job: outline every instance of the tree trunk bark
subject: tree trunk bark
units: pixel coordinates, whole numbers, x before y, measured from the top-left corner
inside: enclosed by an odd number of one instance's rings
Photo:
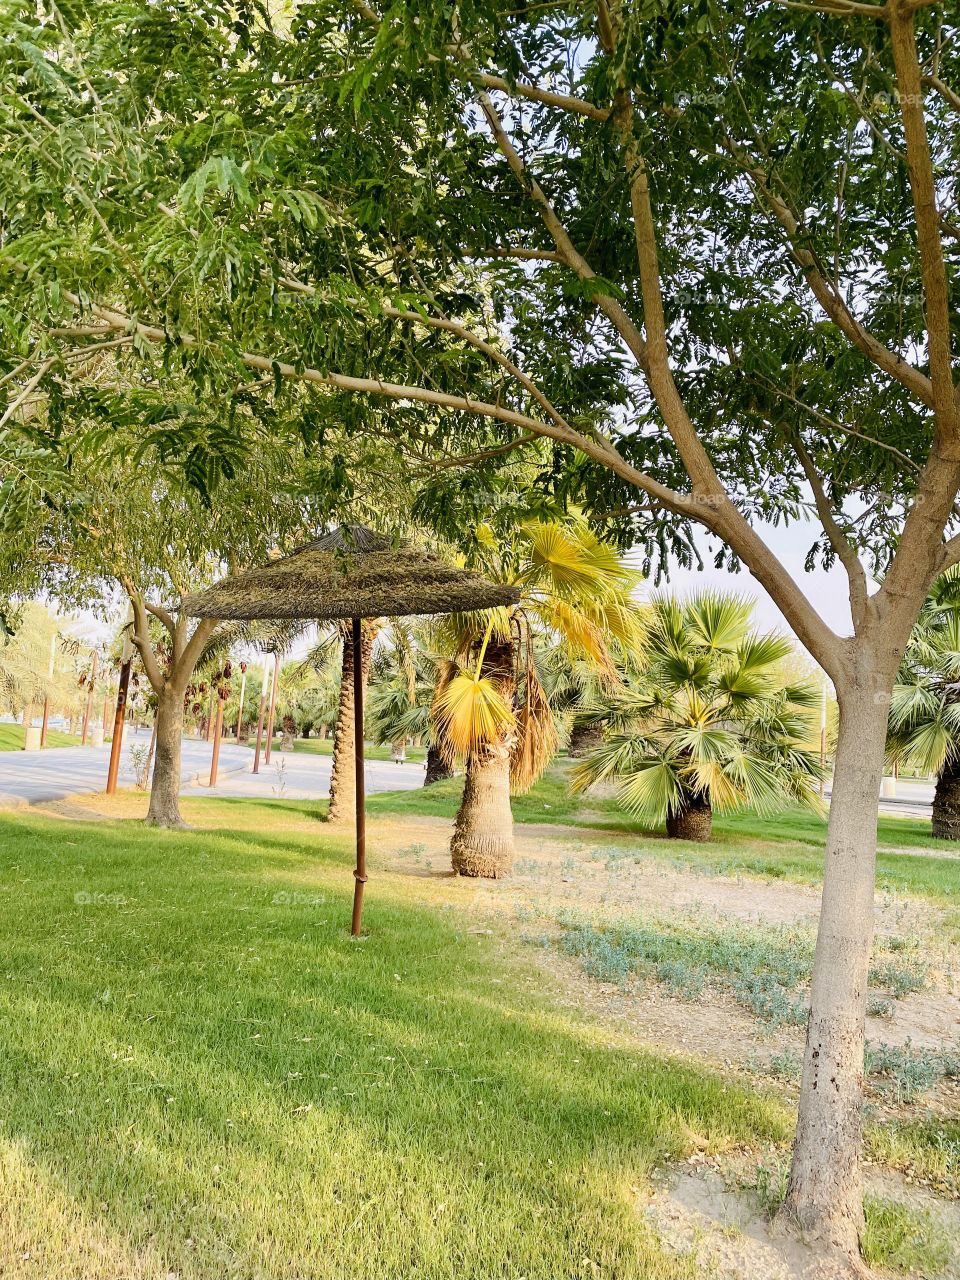
[[[512,739],[508,737],[502,741],[471,752],[467,762],[465,784],[451,842],[451,859],[454,872],[459,875],[488,878],[501,878],[511,873],[514,853],[514,836],[510,794],[510,764]],[[491,640],[487,647],[480,673],[496,684],[508,706],[512,706],[515,688],[513,646],[511,642],[495,642]]]
[[[568,755],[575,758],[580,758],[603,743],[603,726],[598,723],[587,722],[575,717],[571,729],[568,747]]]
[[[712,832],[712,810],[708,794],[701,793],[686,797],[685,801],[679,809],[670,811],[667,816],[666,829],[669,837],[698,842],[706,842],[710,840]]]
[[[932,810],[932,835],[937,838],[955,841],[960,840],[960,761],[951,761],[944,765],[937,778]]]
[[[156,716],[156,745],[148,814],[146,819],[147,825],[168,828],[181,828],[185,826],[179,810],[179,796],[181,777],[181,743],[183,720],[183,690],[167,685],[159,695]]]
[[[821,915],[815,957],[797,1129],[784,1211],[821,1247],[850,1259],[856,1258],[864,1223],[859,1162],[862,1133],[862,1089],[867,981],[874,923],[874,896],[878,793],[882,776],[889,696],[881,674],[875,671],[838,690],[839,734],[827,840]],[[871,665],[864,654],[863,670]]]
[[[452,777],[453,771],[437,746],[431,743],[427,751],[424,787]]]
[[[514,838],[512,812],[510,802],[510,748],[504,745],[483,748],[471,754],[467,764],[464,789],[451,843],[451,856],[454,873],[464,876],[490,878],[500,878],[510,874],[514,853]]]
[[[281,752],[292,751],[294,748],[295,722],[292,716],[284,716],[282,723],[282,736],[280,748]]]
[[[338,712],[334,729],[328,822],[339,825],[352,824],[355,819],[355,790],[353,654],[349,634],[345,632],[344,637]],[[364,689],[366,685],[373,644],[373,632],[364,624],[361,633],[361,655]]]

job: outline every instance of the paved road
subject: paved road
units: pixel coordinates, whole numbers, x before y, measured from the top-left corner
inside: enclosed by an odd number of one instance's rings
[[[208,787],[211,747],[210,743],[184,738],[182,749],[182,794],[302,799],[322,798],[328,794],[331,762],[329,757],[303,753],[281,753],[274,750],[269,766],[262,764],[257,776],[251,773],[254,753],[248,748],[225,742],[221,745],[218,784],[212,793]],[[105,788],[110,747],[96,748],[53,748],[38,752],[0,752],[0,807],[16,806],[101,791]],[[423,765],[412,763],[397,765],[390,762],[366,761],[366,783],[369,792],[415,788],[423,784]],[[121,756],[120,787],[131,787],[135,782],[130,750],[131,745],[148,746],[149,736],[146,731],[135,737],[130,730]]]

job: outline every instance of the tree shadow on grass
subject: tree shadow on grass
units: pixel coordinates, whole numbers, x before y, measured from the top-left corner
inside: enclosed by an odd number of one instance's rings
[[[598,1030],[548,1005],[531,972],[498,958],[489,940],[465,935],[447,913],[407,905],[382,890],[377,933],[358,944],[343,931],[347,885],[298,898],[283,873],[310,864],[296,837],[260,841],[259,883],[251,882],[251,842],[225,833],[198,853],[195,832],[156,842],[148,831],[78,829],[50,856],[54,824],[34,819],[12,849],[18,823],[0,825],[0,940],[5,958],[0,1029],[0,1112],[4,1137],[32,1160],[39,1182],[128,1249],[148,1250],[181,1277],[455,1277],[549,1277],[582,1274],[585,1257],[605,1275],[682,1276],[689,1267],[661,1257],[638,1210],[638,1191],[651,1164],[694,1147],[784,1138],[788,1118],[777,1104],[684,1065],[611,1045]],[[325,873],[340,873],[332,854]]]

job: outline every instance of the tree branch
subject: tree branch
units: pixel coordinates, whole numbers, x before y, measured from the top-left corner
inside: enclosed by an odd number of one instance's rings
[[[821,269],[813,252],[800,244],[801,228],[797,218],[786,202],[772,191],[766,174],[728,140],[725,147],[742,171],[751,181],[758,196],[785,230],[789,238],[791,255],[802,271],[814,296],[832,322],[874,365],[897,380],[928,407],[934,408],[934,394],[931,380],[897,353],[889,350],[870,333],[852,314],[846,304]]]
[[[147,610],[142,597],[131,579],[125,575],[119,577],[120,584],[130,600],[134,618],[134,626],[132,641],[137,650],[151,687],[159,695],[164,691],[167,681],[158,664],[149,636],[149,624]]]
[[[917,226],[917,236],[924,290],[933,407],[935,411],[937,433],[942,441],[956,442],[960,435],[952,367],[949,285],[940,234],[940,217],[937,206],[935,177],[924,115],[920,69],[912,18],[901,17],[894,8],[890,23],[892,48],[899,92],[898,97],[906,141],[907,161]]]
[[[201,657],[209,639],[219,622],[219,619],[203,618],[198,621],[194,630],[187,643],[182,650],[174,678],[185,685],[195,669]]]
[[[835,517],[831,504],[812,459],[801,441],[794,438],[792,445],[811,489],[819,518],[830,543],[844,567],[848,578],[850,606],[855,629],[859,629],[865,618],[869,593],[866,575],[855,549]]]

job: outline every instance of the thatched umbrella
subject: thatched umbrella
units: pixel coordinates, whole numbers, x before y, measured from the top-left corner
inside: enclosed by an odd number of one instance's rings
[[[267,619],[351,620],[354,690],[356,802],[356,860],[352,934],[360,933],[363,891],[366,882],[364,786],[363,686],[361,644],[361,619],[465,612],[516,603],[520,595],[515,587],[492,583],[407,544],[398,545],[362,525],[347,525],[259,568],[227,578],[182,602],[183,609],[192,616],[234,620]]]

